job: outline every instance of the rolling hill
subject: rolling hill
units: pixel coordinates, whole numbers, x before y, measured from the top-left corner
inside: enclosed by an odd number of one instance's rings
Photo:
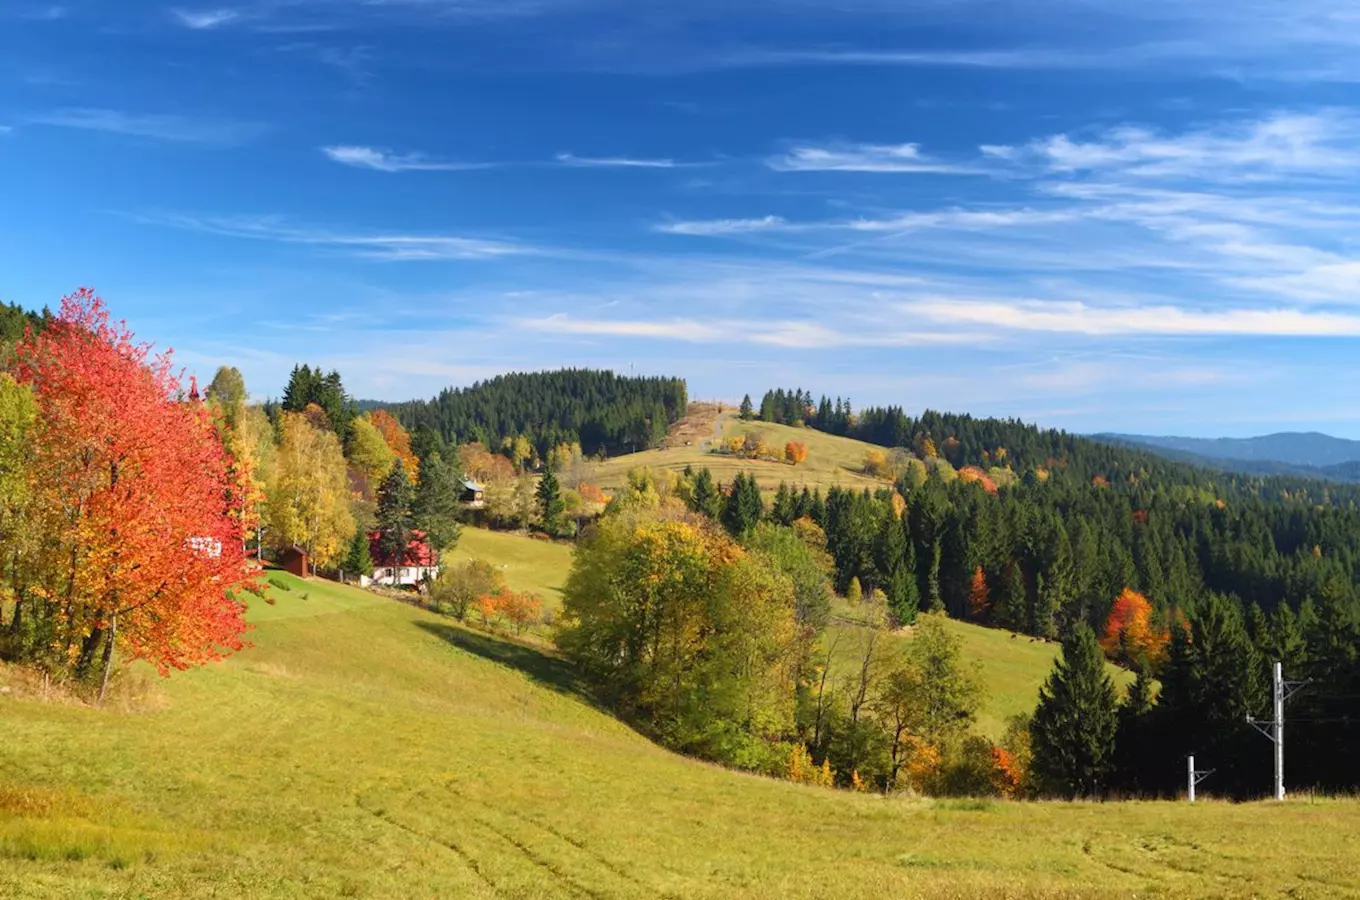
[[[681,473],[688,466],[710,469],[718,482],[728,484],[739,472],[753,473],[763,492],[773,493],[781,482],[825,489],[834,485],[845,487],[880,487],[888,483],[865,475],[860,471],[866,453],[877,448],[864,442],[815,430],[758,421],[741,421],[734,412],[717,413],[715,409],[705,425],[695,427],[696,431],[709,436],[688,445],[674,445],[618,456],[596,465],[588,476],[603,487],[612,489],[623,486],[631,469],[642,466]],[[709,452],[717,437],[727,438],[751,434],[781,449],[790,441],[806,443],[809,452],[805,462],[795,467],[785,463],[746,459]]]
[[[552,656],[459,627],[414,607],[341,586],[276,575],[275,604],[251,610],[254,646],[225,663],[144,685],[124,683],[125,708],[94,709],[25,697],[26,687],[0,668],[0,787],[0,895],[13,898],[138,897],[778,898],[1195,896],[1342,896],[1360,893],[1360,802],[1317,798],[1280,804],[1030,803],[936,801],[834,792],[731,772],[664,752],[593,706]]]
[[[1260,476],[1279,476],[1328,480],[1347,483],[1360,483],[1360,442],[1338,438],[1318,433],[1281,433],[1246,439],[1205,439],[1162,436],[1147,436],[1107,433],[1094,435],[1092,439],[1119,446],[1155,453],[1168,459],[1223,471]]]

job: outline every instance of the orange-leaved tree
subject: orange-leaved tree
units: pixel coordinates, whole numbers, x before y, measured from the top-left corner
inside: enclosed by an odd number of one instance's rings
[[[388,446],[402,462],[408,476],[413,482],[418,479],[419,461],[412,449],[410,435],[398,420],[385,410],[379,409],[368,414],[369,421],[379,432]]]
[[[1144,595],[1126,587],[1114,601],[1100,644],[1105,653],[1112,658],[1139,667],[1146,665],[1157,666],[1163,661],[1169,637],[1168,630],[1154,624],[1152,606]]]
[[[238,593],[253,586],[254,564],[246,558],[244,543],[251,513],[233,501],[241,486],[207,406],[196,399],[196,388],[187,393],[172,370],[169,353],[152,355],[149,345],[136,343],[124,323],[112,324],[101,300],[84,288],[62,302],[61,313],[41,334],[27,337],[17,348],[16,376],[35,394],[38,410],[31,473],[35,501],[28,527],[40,537],[23,563],[24,586],[17,596],[15,613],[31,659],[50,671],[86,676],[103,667],[102,695],[116,648],[130,658],[151,662],[162,674],[215,660],[243,646],[244,608]]]
[[[789,462],[796,466],[800,464],[806,460],[808,453],[806,443],[791,441],[785,444],[784,453],[785,459]]]
[[[969,593],[969,610],[974,620],[982,621],[990,611],[990,599],[988,585],[983,567],[977,566],[971,579]]]

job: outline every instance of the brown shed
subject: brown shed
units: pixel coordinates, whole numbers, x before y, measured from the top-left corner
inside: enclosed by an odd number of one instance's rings
[[[277,566],[301,578],[307,578],[311,576],[309,558],[306,551],[295,545],[282,550],[278,555]]]

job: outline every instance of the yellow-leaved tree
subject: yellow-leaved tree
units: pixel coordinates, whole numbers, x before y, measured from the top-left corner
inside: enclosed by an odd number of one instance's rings
[[[306,550],[314,567],[326,568],[338,562],[357,528],[350,511],[346,463],[338,438],[334,432],[313,427],[302,413],[282,413],[275,477],[268,493],[266,505],[272,532],[266,532],[266,539],[276,548],[294,545]]]
[[[745,551],[705,517],[669,507],[626,506],[606,516],[580,545],[565,590],[557,644],[601,699],[669,747],[734,765],[777,773],[787,762],[787,749],[778,740],[793,732],[796,662],[804,656],[805,630],[796,627],[794,583],[760,554]]]

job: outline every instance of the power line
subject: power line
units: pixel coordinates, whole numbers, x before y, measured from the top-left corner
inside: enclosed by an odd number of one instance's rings
[[[1271,720],[1261,721],[1252,716],[1247,716],[1247,722],[1268,738],[1274,745],[1274,799],[1281,801],[1285,799],[1284,778],[1284,712],[1285,702],[1308,681],[1286,682],[1283,677],[1282,663],[1277,661],[1272,666],[1272,686],[1273,716]]]

